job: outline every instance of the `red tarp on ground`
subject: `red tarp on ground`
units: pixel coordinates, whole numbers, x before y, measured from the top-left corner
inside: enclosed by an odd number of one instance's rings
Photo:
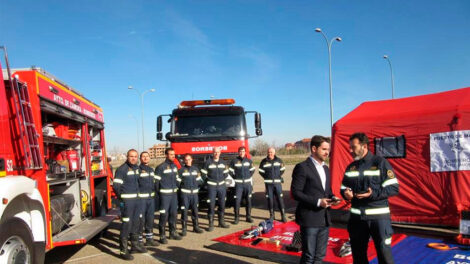
[[[245,232],[242,231],[234,233],[214,239],[212,240],[225,243],[232,245],[267,251],[275,253],[291,255],[301,257],[301,252],[292,252],[286,251],[284,246],[278,246],[271,244],[262,242],[254,246],[250,244],[256,239],[242,240],[238,239]],[[332,263],[352,263],[352,256],[340,257],[339,258],[338,253],[343,243],[349,239],[348,230],[336,228],[330,228],[330,231],[326,257],[324,261]],[[281,244],[286,245],[291,244],[293,235],[295,232],[299,230],[299,226],[293,221],[285,223],[274,221],[274,228],[269,232],[259,237],[272,238],[281,241]],[[375,247],[371,239],[369,243],[368,258],[371,260],[376,257]],[[392,238],[392,247],[394,245],[406,237],[406,235],[400,234],[395,234]],[[240,254],[243,255],[242,250],[239,250]]]
[[[369,149],[374,151],[374,138],[405,136],[406,146],[406,157],[389,159],[400,184],[400,190],[399,195],[389,199],[392,216],[392,221],[406,223],[429,224],[447,226],[459,226],[460,208],[470,208],[470,171],[438,172],[430,173],[430,134],[434,133],[463,130],[470,130],[470,88],[464,88],[440,93],[397,99],[369,102],[365,102],[335,123],[333,127],[331,164],[332,186],[333,192],[338,196],[345,168],[352,160],[349,151],[348,137],[355,132],[365,132],[371,142]],[[342,209],[347,209],[347,205],[343,205]]]

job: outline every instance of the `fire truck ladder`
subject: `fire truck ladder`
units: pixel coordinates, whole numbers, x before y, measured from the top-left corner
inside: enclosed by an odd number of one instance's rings
[[[18,121],[20,136],[25,156],[26,166],[27,169],[42,169],[42,162],[40,154],[39,143],[38,139],[39,135],[37,132],[34,122],[31,106],[29,95],[26,84],[22,84],[17,78],[12,78],[11,76],[7,53],[6,48],[0,46],[0,49],[3,49],[5,54],[5,60],[13,98],[15,99],[15,110],[18,116]]]

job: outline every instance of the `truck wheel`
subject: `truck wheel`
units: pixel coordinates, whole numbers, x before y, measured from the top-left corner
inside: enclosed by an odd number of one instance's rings
[[[27,225],[21,220],[17,218],[13,218],[8,220],[0,225],[0,263],[32,263],[33,257],[33,245],[32,236]]]

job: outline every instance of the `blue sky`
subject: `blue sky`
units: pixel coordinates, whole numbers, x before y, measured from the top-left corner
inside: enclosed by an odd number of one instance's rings
[[[395,97],[404,97],[449,90],[470,86],[470,1],[273,1],[58,1],[0,0],[0,44],[8,47],[11,66],[17,67],[39,66],[80,91],[104,109],[108,150],[124,150],[137,145],[137,122],[128,115],[134,116],[140,122],[140,98],[136,92],[126,89],[130,85],[142,91],[155,88],[157,92],[145,94],[145,141],[147,147],[155,142],[155,120],[157,115],[168,113],[183,99],[233,98],[247,109],[262,112],[264,138],[268,143],[282,144],[317,134],[330,135],[330,130],[327,46],[323,37],[313,29],[320,26],[330,39],[339,35],[344,41],[334,43],[332,49],[334,120],[338,120],[364,101],[387,99],[391,97],[391,90],[389,66],[382,56],[388,53],[393,66],[395,78]]]

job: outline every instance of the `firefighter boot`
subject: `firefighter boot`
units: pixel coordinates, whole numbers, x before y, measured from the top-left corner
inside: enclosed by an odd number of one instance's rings
[[[170,224],[170,239],[176,240],[180,240],[183,238],[177,234],[176,228],[176,224]]]
[[[251,200],[250,200],[247,202],[246,211],[246,222],[251,223],[253,223],[254,222],[251,216]],[[250,199],[252,198],[248,198]]]
[[[160,243],[163,244],[168,244],[168,241],[165,234],[165,228],[161,226],[159,226],[160,239]]]
[[[138,241],[139,247],[144,248],[145,248],[145,246],[143,240],[143,236],[141,235],[138,236]]]
[[[285,208],[281,209],[281,214],[282,222],[284,223],[288,222],[287,221],[285,214],[285,209],[283,209]]]
[[[187,232],[187,221],[183,221],[182,224],[182,229],[181,236],[184,236],[182,237],[186,236]]]
[[[219,227],[225,228],[229,228],[230,226],[225,223],[224,214],[225,213],[219,213]]]
[[[193,220],[193,231],[196,233],[203,233],[203,230],[199,227],[198,223],[198,219],[196,218],[191,219]]]
[[[146,241],[145,246],[149,246],[151,247],[155,246],[159,246],[159,243],[153,239],[153,235],[152,233],[148,233],[150,234],[146,235]]]
[[[235,210],[235,216],[233,224],[236,225],[239,223],[239,210]]]
[[[144,247],[140,245],[139,240],[139,235],[137,235],[133,234],[132,236],[131,234],[131,253],[137,252],[140,253],[146,253],[147,251],[148,250]]]
[[[125,260],[132,260],[135,258],[129,253],[128,246],[128,242],[127,238],[125,239],[121,239],[120,244],[120,257]]]
[[[209,220],[208,218],[209,222],[209,225],[207,231],[210,232],[214,230],[214,217],[213,215],[209,215]]]

